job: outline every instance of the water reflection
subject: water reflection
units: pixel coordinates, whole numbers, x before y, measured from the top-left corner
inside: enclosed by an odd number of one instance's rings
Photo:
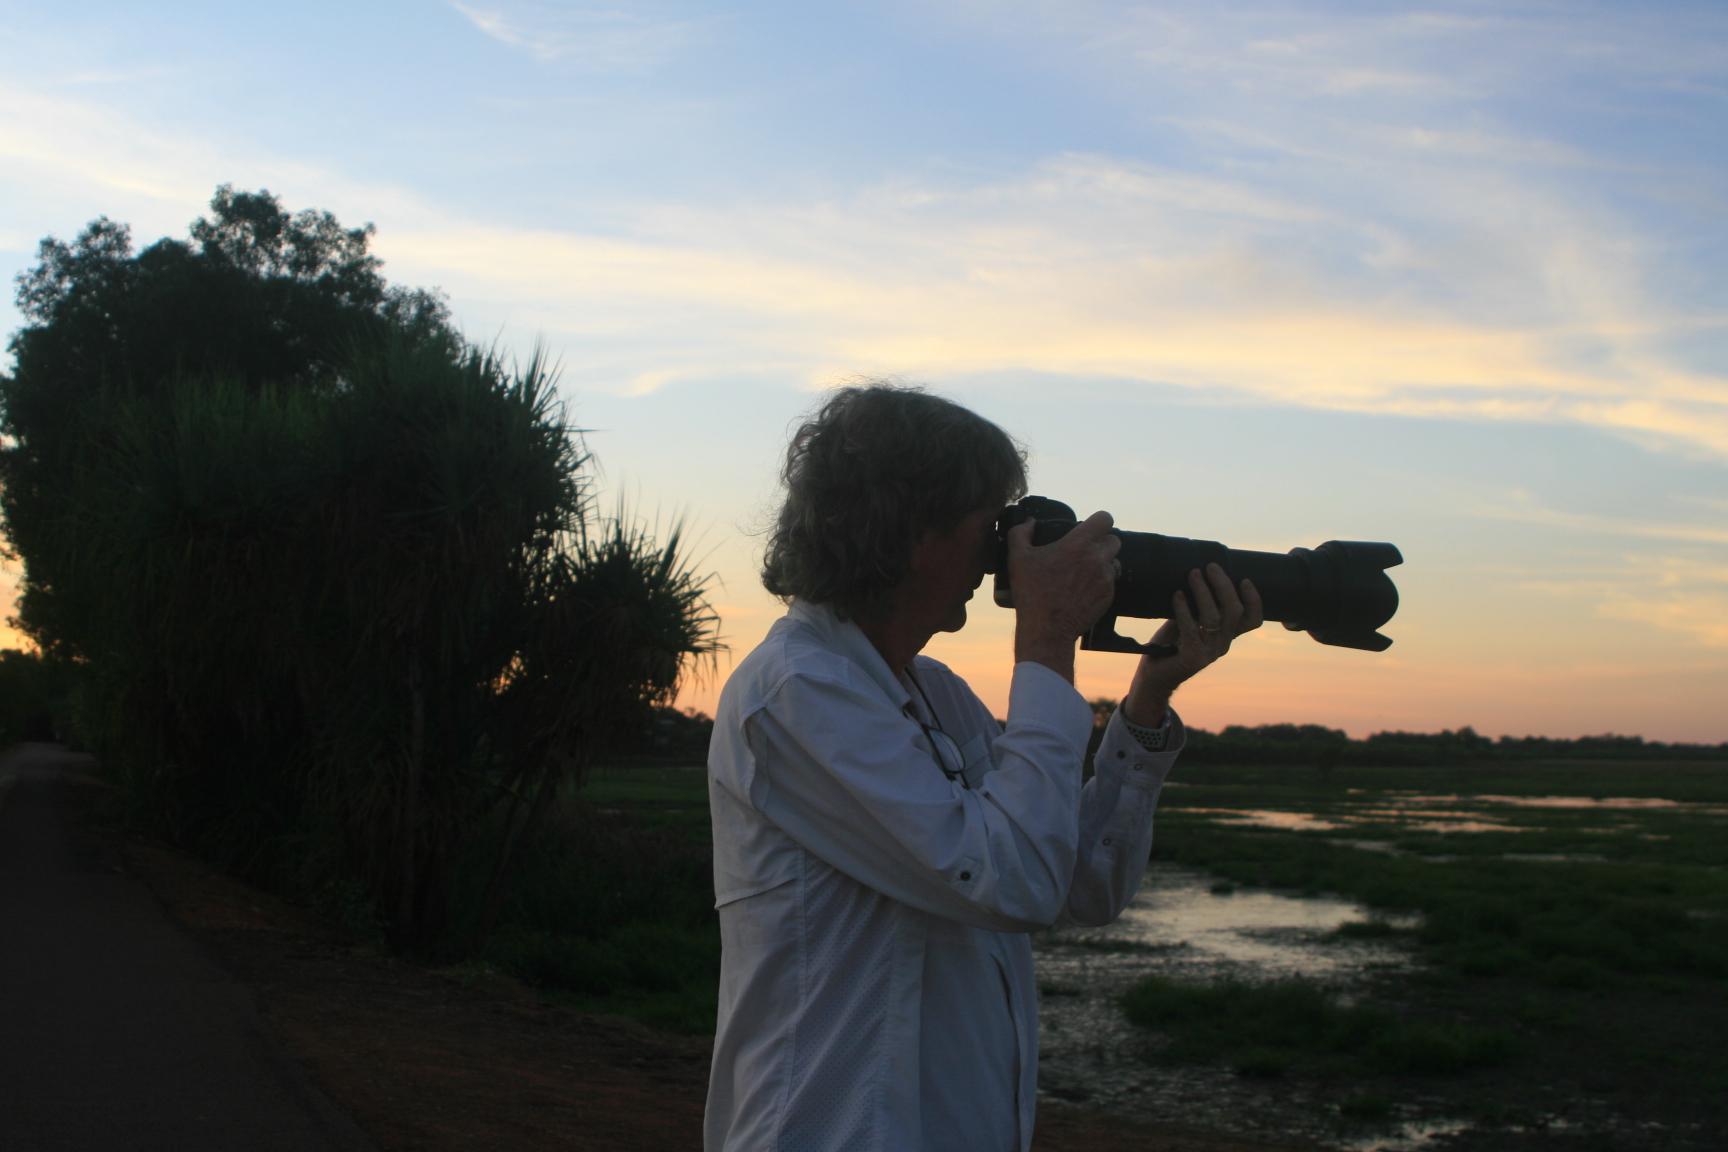
[[[1530,831],[1528,827],[1506,823],[1505,819],[1479,812],[1423,809],[1414,812],[1399,808],[1376,808],[1344,813],[1329,813],[1324,816],[1295,811],[1200,808],[1181,808],[1185,815],[1212,816],[1215,824],[1262,827],[1293,831],[1336,831],[1356,825],[1397,823],[1412,831],[1453,832],[1513,832]]]
[[[1475,795],[1433,795],[1391,792],[1386,794],[1398,796],[1400,804],[1457,803],[1475,803],[1534,808],[1565,809],[1643,809],[1688,810],[1718,813],[1728,812],[1728,808],[1706,803],[1678,801],[1654,797],[1515,796],[1489,794]]]
[[[1271,1135],[1321,1137],[1328,1122],[1316,1115],[1293,1116],[1284,1095],[1260,1083],[1214,1067],[1152,1068],[1136,1057],[1146,1040],[1129,1025],[1115,1001],[1134,982],[1151,973],[1195,980],[1226,974],[1262,978],[1301,973],[1347,988],[1372,971],[1409,965],[1408,954],[1387,940],[1335,941],[1325,937],[1342,924],[1369,917],[1366,906],[1330,897],[1298,898],[1257,889],[1236,889],[1199,870],[1154,862],[1138,895],[1118,922],[1104,928],[1057,930],[1033,938],[1041,991],[1041,1086],[1046,1096],[1147,1119],[1173,1119]]]
[[[1438,1139],[1468,1131],[1472,1128],[1471,1122],[1453,1119],[1422,1121],[1400,1124],[1393,1133],[1372,1135],[1347,1142],[1344,1146],[1352,1152],[1412,1152]]]
[[[1344,830],[1364,824],[1398,824],[1404,831],[1449,833],[1527,832],[1538,829],[1511,823],[1511,816],[1494,813],[1495,808],[1589,811],[1637,811],[1686,812],[1711,815],[1728,814],[1728,806],[1646,797],[1519,796],[1406,793],[1392,792],[1371,801],[1346,801],[1320,814],[1299,811],[1197,807],[1180,809],[1184,814],[1209,818],[1213,823],[1294,831],[1325,832]]]
[[[1088,954],[1108,954],[1116,947],[1141,959],[1124,967],[1151,969],[1240,968],[1253,975],[1303,973],[1324,979],[1351,979],[1368,963],[1401,963],[1403,953],[1385,945],[1344,944],[1320,938],[1347,922],[1369,918],[1372,914],[1365,905],[1326,896],[1300,898],[1258,889],[1236,889],[1201,871],[1157,863],[1150,867],[1139,894],[1116,922],[1104,928],[1058,930],[1044,934],[1041,943],[1046,949],[1084,948]]]
[[[1214,823],[1268,827],[1289,830],[1334,830],[1345,826],[1309,813],[1267,810],[1226,809],[1212,808],[1182,808],[1183,814],[1224,814]]]
[[[1364,810],[1362,816],[1373,817],[1386,817],[1394,819],[1409,819],[1413,814],[1428,820],[1453,819],[1464,820],[1505,821],[1506,817],[1497,817],[1471,810],[1423,809],[1418,813],[1413,813],[1403,808],[1375,808]]]

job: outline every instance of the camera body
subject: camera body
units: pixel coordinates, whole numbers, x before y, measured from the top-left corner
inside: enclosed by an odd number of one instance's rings
[[[1188,589],[1188,573],[1217,562],[1234,584],[1250,578],[1264,601],[1265,618],[1307,632],[1321,644],[1383,652],[1393,641],[1377,631],[1397,612],[1398,591],[1384,570],[1403,562],[1399,551],[1392,543],[1329,541],[1313,549],[1297,548],[1285,554],[1230,549],[1216,542],[1113,529],[1123,544],[1117,558],[1121,568],[1112,605],[1080,642],[1086,650],[1174,655],[1174,646],[1142,644],[1116,633],[1116,618],[1168,618],[1174,592]],[[1073,510],[1062,502],[1030,495],[1005,510],[997,523],[994,599],[999,606],[1013,607],[1012,590],[1006,562],[1006,532],[1025,520],[1034,520],[1032,544],[1044,545],[1062,537],[1078,523]]]

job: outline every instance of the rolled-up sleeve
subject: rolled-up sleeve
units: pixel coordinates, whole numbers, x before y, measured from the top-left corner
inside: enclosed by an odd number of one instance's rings
[[[1080,836],[1068,899],[1059,921],[1062,925],[1101,926],[1115,920],[1134,896],[1148,862],[1153,838],[1153,817],[1164,780],[1185,743],[1185,729],[1173,712],[1165,748],[1156,752],[1145,749],[1129,731],[1120,709],[1112,715],[1094,760],[1095,774],[1082,791],[1079,814]]]
[[[1007,726],[988,746],[991,768],[971,790],[944,776],[921,729],[874,690],[838,676],[790,674],[744,725],[757,775],[751,802],[778,827],[813,854],[862,883],[913,908],[994,931],[1030,931],[1048,926],[1064,912],[1074,879],[1093,870],[1077,862],[1076,828],[1084,828],[1079,768],[1091,726],[1091,711],[1069,683],[1043,665],[1024,663],[1015,667]]]

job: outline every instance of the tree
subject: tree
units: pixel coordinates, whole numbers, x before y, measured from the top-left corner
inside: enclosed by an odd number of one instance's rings
[[[78,611],[58,612],[55,599],[65,584],[50,535],[68,514],[66,486],[57,479],[72,465],[70,453],[91,447],[102,405],[124,396],[162,398],[178,378],[217,375],[248,388],[270,387],[312,391],[336,386],[351,349],[392,335],[454,352],[459,343],[437,293],[388,287],[367,249],[373,228],[344,230],[329,213],[310,210],[290,215],[268,191],[238,192],[224,184],[211,201],[213,217],[194,221],[189,242],[166,238],[133,255],[129,226],[99,217],[70,245],[49,237],[40,243],[38,265],[18,276],[18,306],[29,323],[9,341],[16,365],[12,379],[0,381],[4,430],[14,443],[0,458],[0,506],[12,545],[30,559],[20,598],[19,625],[48,652],[78,654]]]
[[[0,394],[10,435],[3,506],[26,570],[25,626],[80,664],[81,729],[156,831],[277,888],[355,885],[400,948],[434,949],[447,927],[452,863],[483,820],[506,824],[490,903],[507,883],[519,838],[605,747],[638,734],[655,704],[668,703],[690,661],[714,650],[713,620],[675,530],[663,545],[621,517],[596,517],[584,473],[587,457],[538,358],[519,371],[455,338],[434,295],[389,289],[365,248],[370,229],[344,231],[327,213],[285,214],[271,197],[222,189],[188,245],[165,240],[132,257],[123,227],[99,219],[71,247],[45,241],[42,265],[20,278],[20,298],[35,324],[13,338],[20,369]],[[257,338],[239,341],[223,316]]]

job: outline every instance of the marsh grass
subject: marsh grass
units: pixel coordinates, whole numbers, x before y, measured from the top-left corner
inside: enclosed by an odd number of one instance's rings
[[[1344,1003],[1335,991],[1310,979],[1293,977],[1261,984],[1228,977],[1195,984],[1154,975],[1141,980],[1122,997],[1122,1006],[1131,1023],[1168,1033],[1173,1041],[1157,1058],[1175,1061],[1225,1059],[1240,1075],[1266,1077],[1297,1071],[1365,1075],[1404,1074],[1445,1074],[1506,1063],[1517,1049],[1510,1033],[1446,1021],[1412,1021],[1376,1005]]]
[[[1344,922],[1326,936],[1327,938],[1347,941],[1383,939],[1397,935],[1400,930],[1397,926],[1382,918],[1372,918],[1364,920]]]
[[[1406,935],[1423,959],[1459,978],[1506,977],[1566,990],[1601,991],[1653,980],[1720,980],[1728,976],[1728,814],[1713,807],[1728,801],[1728,765],[1566,765],[1562,768],[1494,765],[1481,769],[1338,770],[1332,787],[1317,788],[1267,770],[1199,769],[1194,784],[1168,796],[1155,853],[1159,858],[1207,868],[1229,883],[1339,893],[1381,910],[1418,915],[1421,924]],[[1271,831],[1222,825],[1183,808],[1284,810],[1339,817],[1368,815],[1344,831]],[[1510,823],[1506,831],[1415,832],[1407,824],[1425,822],[1421,809],[1411,808],[1406,822],[1384,810],[1409,791],[1457,795],[1443,805],[1450,811]],[[1472,800],[1483,795],[1663,798],[1706,806],[1699,808],[1539,808]],[[1366,938],[1398,931],[1381,917],[1340,927],[1335,938]],[[1356,847],[1357,840],[1392,843],[1393,854]]]
[[[1400,769],[1373,788],[1370,771],[1337,768],[1330,788],[1313,787],[1284,770],[1195,769],[1163,798],[1156,855],[1206,867],[1227,883],[1348,894],[1374,910],[1333,934],[1340,943],[1390,941],[1411,948],[1427,967],[1370,976],[1354,1002],[1313,981],[1142,985],[1124,1013],[1170,1039],[1156,1060],[1206,1065],[1306,1092],[1317,1077],[1343,1123],[1376,1124],[1404,1107],[1418,1083],[1488,1117],[1554,1110],[1555,1084],[1594,1083],[1603,1068],[1619,1069],[1589,1092],[1624,1091],[1655,1115],[1713,1116],[1712,1088],[1728,1082],[1718,1040],[1724,988],[1715,976],[1724,901],[1724,827],[1719,817],[1693,811],[1514,810],[1523,832],[1415,834],[1390,817],[1377,833],[1267,830],[1220,824],[1191,808],[1345,811],[1388,804],[1387,791],[1430,793],[1663,795],[1703,802],[1728,801],[1728,768],[1596,771],[1588,781],[1571,765],[1541,771],[1519,765],[1517,780],[1486,776],[1469,790],[1453,771]],[[638,765],[596,768],[579,795],[569,795],[525,859],[520,884],[481,960],[578,1009],[622,1013],[661,1027],[699,1034],[713,1028],[719,938],[711,897],[705,776],[699,769]],[[1064,947],[1173,954],[1182,944],[1085,938],[1056,940]],[[1418,844],[1425,854],[1390,855],[1351,846],[1354,838]],[[1605,856],[1603,861],[1503,859],[1505,853]],[[1068,999],[1068,985],[1049,982],[1045,997]],[[1681,1064],[1661,1064],[1656,1057],[1672,1048]]]

